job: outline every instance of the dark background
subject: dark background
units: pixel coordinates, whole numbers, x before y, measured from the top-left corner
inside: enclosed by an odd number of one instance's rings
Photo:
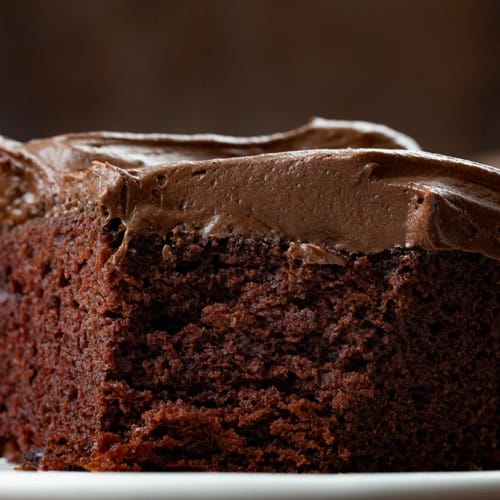
[[[425,149],[469,157],[500,147],[500,2],[495,0],[435,0],[255,1],[54,0],[0,1],[0,133],[22,140],[64,132],[97,129],[169,132],[217,132],[235,134],[256,134],[296,127],[312,115],[344,119],[361,119],[382,122],[414,136]]]

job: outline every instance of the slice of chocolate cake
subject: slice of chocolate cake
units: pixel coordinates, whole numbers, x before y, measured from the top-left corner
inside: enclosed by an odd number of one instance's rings
[[[39,469],[341,472],[482,469],[500,468],[497,444],[499,423],[500,249],[500,169],[421,152],[411,140],[380,126],[318,120],[289,133],[245,139],[212,136],[179,136],[100,133],[68,135],[24,144],[3,140],[0,150],[0,433],[5,455]]]

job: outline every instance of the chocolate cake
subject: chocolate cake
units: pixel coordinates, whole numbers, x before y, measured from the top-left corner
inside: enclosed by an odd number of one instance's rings
[[[64,470],[261,471],[320,472],[498,469],[500,318],[500,169],[420,151],[413,141],[382,126],[315,120],[293,132],[245,139],[208,135],[185,136],[100,133],[66,135],[22,144],[5,139],[0,143],[0,435],[4,455],[28,468]]]

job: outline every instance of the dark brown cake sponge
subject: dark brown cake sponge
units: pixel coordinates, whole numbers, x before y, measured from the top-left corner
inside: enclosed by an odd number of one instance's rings
[[[94,212],[75,213],[72,218],[31,221],[4,239],[0,254],[5,294],[1,330],[0,366],[7,367],[0,392],[0,434],[17,445],[27,465],[48,469],[130,470],[320,471],[325,472],[495,469],[500,465],[496,446],[498,431],[499,263],[478,254],[395,249],[369,256],[335,252],[341,264],[306,264],[290,255],[289,242],[273,238],[249,239],[235,234],[222,238],[204,236],[179,227],[165,239],[153,235],[131,240],[126,257],[118,268],[109,259],[124,237],[120,227]]]

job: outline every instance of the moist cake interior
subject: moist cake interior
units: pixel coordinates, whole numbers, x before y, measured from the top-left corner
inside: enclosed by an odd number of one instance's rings
[[[108,264],[124,235],[119,220],[106,221],[97,210],[58,220],[35,220],[2,240],[3,315],[0,330],[8,333],[0,351],[0,365],[7,367],[7,383],[2,383],[0,433],[16,444],[26,467],[102,470],[359,471],[395,471],[493,468],[499,463],[494,448],[498,423],[496,400],[491,396],[498,393],[498,310],[491,309],[491,293],[500,279],[498,263],[477,254],[430,252],[422,249],[394,250],[368,256],[331,251],[338,261],[331,265],[305,264],[291,255],[289,242],[272,238],[250,239],[233,234],[223,238],[209,238],[178,228],[165,239],[153,236],[134,239],[120,268]]]

